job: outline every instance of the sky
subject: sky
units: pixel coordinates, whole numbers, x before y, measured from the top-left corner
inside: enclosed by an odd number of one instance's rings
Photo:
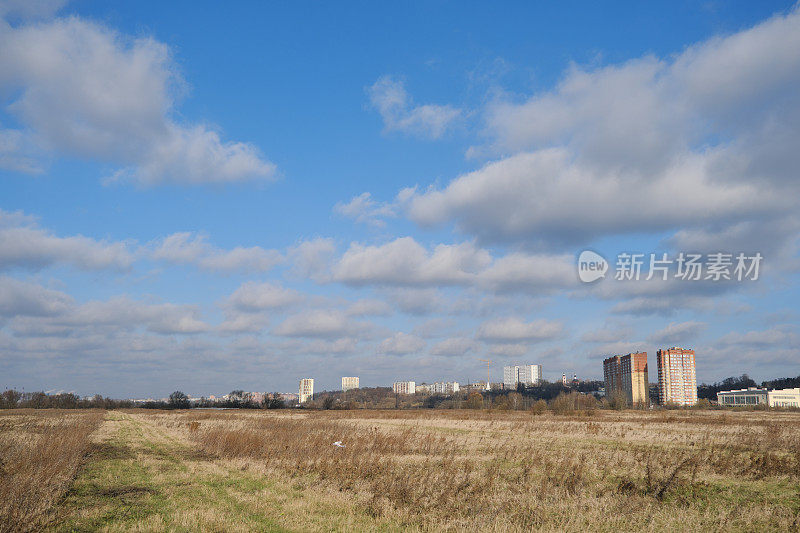
[[[386,386],[397,380],[485,380],[487,357],[497,381],[505,364],[542,364],[545,379],[602,379],[603,357],[647,350],[651,382],[657,381],[655,350],[675,346],[695,349],[698,381],[709,383],[745,373],[757,380],[800,375],[800,214],[800,6],[791,2],[519,2],[319,3],[0,0],[0,387],[126,397],[164,397],[176,389],[197,396],[234,390],[296,392],[299,378],[314,377],[316,390],[338,390],[341,376],[359,375],[362,386]],[[578,267],[584,250],[604,272],[595,280]]]

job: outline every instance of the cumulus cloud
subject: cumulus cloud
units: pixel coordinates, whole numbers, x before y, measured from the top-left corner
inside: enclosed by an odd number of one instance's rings
[[[375,201],[369,192],[364,192],[345,203],[339,202],[334,207],[334,212],[346,217],[353,219],[357,222],[376,227],[381,227],[385,226],[384,218],[396,216],[396,206],[393,204],[380,203]]]
[[[601,235],[639,232],[652,232],[770,213],[775,207],[786,208],[791,204],[786,198],[750,183],[742,182],[719,187],[706,175],[713,154],[688,154],[648,181],[636,176],[605,173],[601,175],[588,165],[575,161],[569,151],[563,148],[549,148],[530,153],[521,153],[488,164],[480,169],[457,178],[441,190],[433,189],[416,194],[408,201],[408,214],[415,221],[427,227],[453,220],[461,231],[477,236],[483,242],[518,243],[531,247],[586,243]]]
[[[300,276],[322,282],[330,280],[330,264],[336,251],[336,246],[333,239],[320,237],[301,242],[291,248],[288,254],[294,273]]]
[[[226,304],[238,310],[249,312],[283,308],[296,304],[302,300],[302,295],[296,291],[284,287],[275,283],[250,281],[243,284],[227,299]]]
[[[382,300],[372,299],[362,299],[354,302],[347,307],[346,313],[351,316],[390,316],[393,312],[392,307],[386,302]]]
[[[538,319],[531,322],[526,322],[517,317],[507,317],[490,320],[483,323],[479,328],[476,336],[481,340],[507,342],[527,341],[532,342],[550,340],[561,336],[564,331],[563,324],[557,321],[552,321],[544,319]]]
[[[539,254],[537,255],[518,252],[513,252],[504,256],[496,258],[492,264],[478,275],[478,286],[498,292],[510,292],[525,291],[543,293],[555,290],[573,287],[577,285],[577,280],[574,257],[568,254],[556,255]]]
[[[258,246],[250,247],[236,247],[230,250],[225,250],[212,246],[205,235],[189,232],[178,232],[165,237],[156,243],[151,255],[155,259],[177,264],[193,264],[207,270],[224,272],[233,271],[265,272],[283,260],[282,255],[277,251],[264,249]]]
[[[425,346],[425,341],[414,335],[401,332],[396,332],[393,336],[382,341],[378,347],[378,353],[389,355],[405,355],[420,352]]]
[[[96,270],[109,268],[123,270],[129,268],[133,261],[133,256],[128,249],[127,243],[99,241],[83,236],[57,237],[47,230],[39,227],[35,218],[19,213],[10,213],[0,209],[0,270],[14,267],[33,268],[41,268],[60,263],[64,263],[86,270]]]
[[[394,307],[405,313],[413,315],[426,315],[443,311],[446,307],[446,303],[442,294],[438,289],[430,288],[401,288],[388,291],[388,296]]]
[[[208,325],[201,320],[199,308],[193,305],[184,305],[169,303],[151,303],[131,299],[125,296],[76,304],[71,296],[36,284],[3,277],[0,281],[0,314],[12,318],[11,328],[22,334],[35,336],[43,334],[65,336],[79,334],[83,331],[96,331],[100,329],[131,330],[142,328],[154,333],[165,334],[190,334],[208,331]]]
[[[508,357],[519,357],[524,355],[528,352],[529,348],[528,344],[516,343],[493,343],[488,345],[487,349],[490,355],[494,355]]]
[[[722,345],[738,346],[746,346],[750,348],[761,347],[761,348],[774,346],[791,347],[795,348],[800,346],[800,334],[798,334],[796,327],[787,325],[779,325],[765,330],[754,330],[743,332],[732,332],[725,335],[718,340],[718,343]]]
[[[73,304],[73,299],[68,295],[59,291],[48,289],[40,285],[2,276],[0,280],[0,316],[7,317],[34,316],[53,316],[66,312]]]
[[[476,344],[474,340],[466,337],[457,337],[455,338],[448,338],[436,343],[430,350],[431,355],[452,356],[462,356],[476,349]]]
[[[7,98],[2,103],[23,127],[19,130],[0,130],[0,161],[17,170],[37,170],[29,154],[41,151],[100,160],[120,167],[109,180],[131,179],[146,185],[168,182],[192,184],[199,183],[222,183],[254,179],[268,179],[275,175],[275,166],[262,157],[256,147],[248,143],[224,141],[213,127],[203,124],[182,124],[174,118],[176,102],[185,85],[166,45],[151,38],[130,38],[101,25],[76,17],[68,17],[32,24],[11,25],[0,19],[0,86]]]
[[[278,336],[293,337],[325,338],[330,339],[352,336],[364,329],[364,324],[350,320],[346,314],[339,310],[311,310],[290,316],[273,329],[273,333]]]
[[[654,333],[648,337],[648,341],[659,344],[664,344],[679,345],[695,338],[707,327],[707,323],[695,321],[688,321],[678,323],[674,322],[670,323],[667,327]]]
[[[244,283],[226,299],[221,304],[225,311],[225,320],[219,325],[219,331],[226,333],[233,333],[256,332],[264,330],[269,324],[271,311],[286,309],[300,303],[304,300],[304,296],[296,291],[284,287],[277,283],[248,281]]]
[[[432,139],[438,139],[461,117],[462,113],[459,109],[446,105],[414,105],[402,82],[385,75],[377,80],[367,91],[372,107],[378,111],[384,121],[384,130],[388,132],[397,131],[411,135]]]
[[[559,246],[588,242],[605,235],[695,229],[716,229],[748,220],[765,221],[793,215],[798,188],[795,172],[800,162],[800,96],[796,88],[800,79],[800,11],[796,8],[786,15],[778,15],[754,27],[732,35],[710,39],[666,60],[650,56],[589,70],[574,65],[552,91],[538,94],[521,103],[499,100],[487,108],[487,128],[497,151],[509,155],[453,180],[444,187],[413,192],[405,207],[410,218],[422,225],[454,223],[461,231],[478,237],[480,242],[521,244],[527,246]]]
[[[474,277],[476,271],[487,266],[492,259],[487,251],[478,249],[471,242],[452,245],[439,244],[430,253],[411,237],[402,237],[381,246],[365,246],[354,242],[333,268],[333,279],[352,285],[374,284],[397,285],[416,285],[420,284],[441,285],[462,283]]]
[[[76,327],[89,326],[87,327],[110,326],[126,328],[146,327],[148,331],[164,334],[189,334],[205,332],[209,330],[209,326],[200,319],[200,312],[198,306],[167,303],[148,303],[135,300],[123,296],[104,301],[91,301],[77,307],[70,313],[56,319],[54,323]]]

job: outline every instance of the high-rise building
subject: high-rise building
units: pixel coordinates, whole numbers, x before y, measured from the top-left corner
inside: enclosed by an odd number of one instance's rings
[[[537,385],[541,382],[542,376],[542,369],[541,365],[533,364],[528,364],[524,365],[505,366],[503,374],[503,387],[506,389],[515,389],[519,383],[526,385]]]
[[[697,403],[697,392],[695,354],[693,350],[674,347],[657,351],[659,394],[660,404],[675,403],[681,405],[693,405]]]
[[[300,404],[304,403],[310,399],[313,399],[314,379],[312,378],[304,378],[300,380],[298,400]]]
[[[393,389],[394,393],[399,394],[415,394],[415,381],[401,381],[393,383]]]
[[[343,392],[350,390],[359,388],[359,377],[341,377],[341,387]]]
[[[622,395],[629,405],[649,405],[649,390],[647,356],[646,351],[619,356],[612,356],[603,361],[605,388],[606,397],[612,398],[616,395]]]

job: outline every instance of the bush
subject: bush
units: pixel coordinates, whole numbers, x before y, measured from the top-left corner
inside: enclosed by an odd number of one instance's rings
[[[548,407],[547,402],[543,400],[539,400],[531,406],[530,411],[533,415],[539,415],[543,414],[547,411]]]

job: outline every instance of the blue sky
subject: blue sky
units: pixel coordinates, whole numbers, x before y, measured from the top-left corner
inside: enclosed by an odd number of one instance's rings
[[[695,347],[701,382],[747,373],[758,379],[799,375],[797,167],[800,113],[800,13],[791,2],[623,3],[420,3],[415,5],[218,3],[0,1],[0,386],[122,396],[163,396],[176,389],[199,395],[243,389],[292,391],[300,377],[316,377],[318,389],[337,389],[341,375],[359,375],[364,386],[389,384],[394,380],[481,379],[487,354],[498,378],[504,363],[540,363],[548,380],[573,372],[584,378],[600,378],[602,357],[644,349],[651,355],[651,381],[656,381],[655,349],[676,345]],[[763,254],[759,280],[719,282],[676,279],[622,282],[612,279],[618,252],[678,254],[682,252]],[[586,285],[577,279],[576,257],[584,248],[599,251],[612,265],[606,278]]]

